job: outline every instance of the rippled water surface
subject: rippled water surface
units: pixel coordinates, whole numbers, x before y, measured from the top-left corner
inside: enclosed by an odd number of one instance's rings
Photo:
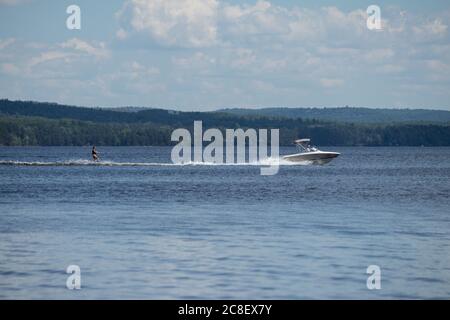
[[[90,149],[81,147],[17,148],[0,148],[0,298],[88,299],[93,298],[235,298],[250,299],[369,298],[450,298],[450,148],[323,148],[343,154],[326,166],[282,166],[276,176],[261,176],[259,166],[171,165],[169,147],[99,147],[103,163],[93,166],[89,161]],[[79,265],[82,273],[82,289],[77,291],[66,290],[66,267],[72,264]],[[382,290],[368,291],[366,269],[370,265],[381,266]],[[292,148],[282,148],[282,153],[292,153]]]

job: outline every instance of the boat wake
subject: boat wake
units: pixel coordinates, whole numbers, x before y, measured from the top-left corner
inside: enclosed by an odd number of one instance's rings
[[[224,163],[202,162],[171,163],[153,162],[126,162],[104,161],[77,160],[55,161],[51,162],[39,161],[27,161],[5,160],[0,160],[0,166],[24,166],[43,167],[47,166],[51,167],[66,166],[94,166],[117,167],[144,167],[167,166],[261,166],[290,165],[288,166],[297,165],[307,165],[312,164],[308,161],[300,162],[292,162],[276,158],[268,158],[256,162],[234,163]]]

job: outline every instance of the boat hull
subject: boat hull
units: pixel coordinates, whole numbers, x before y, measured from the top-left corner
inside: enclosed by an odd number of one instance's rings
[[[333,152],[329,152],[317,151],[315,152],[307,152],[284,156],[283,159],[287,161],[294,162],[307,162],[320,165],[328,163],[341,154],[339,153]]]

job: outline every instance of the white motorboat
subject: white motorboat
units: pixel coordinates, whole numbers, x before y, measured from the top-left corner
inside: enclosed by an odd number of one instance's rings
[[[300,152],[295,154],[289,155],[284,156],[283,159],[288,161],[295,162],[309,162],[313,164],[325,164],[329,162],[340,155],[340,153],[334,152],[322,151],[313,146],[310,145],[310,139],[300,139],[293,142],[298,147]]]

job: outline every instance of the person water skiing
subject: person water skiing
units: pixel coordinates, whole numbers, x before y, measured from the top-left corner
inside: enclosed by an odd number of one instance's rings
[[[93,146],[92,151],[92,155],[93,161],[98,161],[99,159],[99,157],[96,149],[95,146]]]

